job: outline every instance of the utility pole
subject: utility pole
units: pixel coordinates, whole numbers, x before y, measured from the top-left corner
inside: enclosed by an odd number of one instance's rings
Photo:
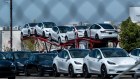
[[[10,51],[12,51],[13,42],[12,44],[13,41],[12,36],[12,32],[13,28],[12,25],[13,27],[13,22],[12,11],[13,7],[12,2],[12,0],[10,0]]]

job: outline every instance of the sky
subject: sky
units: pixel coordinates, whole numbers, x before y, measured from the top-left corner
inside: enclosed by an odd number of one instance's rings
[[[92,24],[95,23],[101,23],[105,21],[111,21],[114,23],[119,23],[129,17],[129,7],[140,7],[140,1],[138,0],[13,0],[13,25],[18,25],[22,26],[26,23],[37,22],[51,21],[56,23],[58,25],[62,25],[67,24],[71,22],[87,22]],[[0,0],[0,26],[5,26],[3,25],[9,26],[10,22],[10,11],[9,6],[10,8],[10,4],[9,0]]]

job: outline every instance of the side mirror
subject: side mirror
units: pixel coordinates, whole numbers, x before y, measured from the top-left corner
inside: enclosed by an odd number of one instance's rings
[[[101,59],[103,58],[99,55],[98,54],[97,59]]]
[[[66,56],[65,59],[69,60],[70,59],[69,56]]]

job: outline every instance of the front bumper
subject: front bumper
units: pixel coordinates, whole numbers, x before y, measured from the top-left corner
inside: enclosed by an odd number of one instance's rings
[[[5,68],[0,68],[0,78],[15,77],[16,75],[16,70],[15,69]]]
[[[46,73],[52,73],[53,71],[53,67],[47,66],[43,66],[42,69],[43,72]]]
[[[83,73],[82,66],[83,65],[77,65],[75,66],[74,67],[74,73],[79,74]]]

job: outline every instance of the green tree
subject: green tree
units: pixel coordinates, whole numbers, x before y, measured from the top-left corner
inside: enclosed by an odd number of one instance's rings
[[[137,24],[132,22],[130,17],[129,16],[127,20],[126,18],[126,20],[122,22],[121,26],[120,41],[120,46],[128,51],[130,51],[135,48],[139,48],[140,46],[140,26]]]

